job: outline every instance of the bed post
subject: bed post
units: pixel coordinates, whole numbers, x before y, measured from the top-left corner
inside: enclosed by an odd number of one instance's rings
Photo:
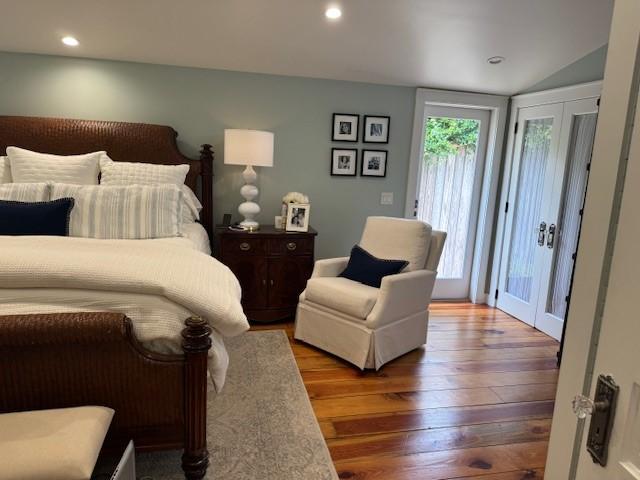
[[[205,476],[209,463],[207,445],[207,421],[207,362],[208,352],[211,346],[210,334],[212,330],[203,318],[195,316],[186,320],[182,334],[185,359],[185,446],[182,458],[182,467],[187,480],[200,480]]]
[[[202,189],[201,202],[203,206],[201,214],[201,222],[208,234],[212,242],[213,239],[213,213],[212,209],[213,199],[213,167],[214,155],[212,149],[212,145],[208,144],[203,144],[200,152],[201,170],[201,187]]]

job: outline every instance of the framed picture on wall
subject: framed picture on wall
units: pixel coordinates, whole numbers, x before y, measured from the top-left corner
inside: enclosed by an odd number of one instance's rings
[[[302,204],[292,203],[288,205],[285,231],[303,232],[307,232],[309,227],[309,220],[310,204]]]
[[[331,168],[330,172],[332,176],[357,176],[357,149],[343,149],[333,148],[331,158]]]
[[[332,140],[342,142],[358,142],[359,126],[359,115],[355,114],[349,114],[333,113],[333,129]]]
[[[385,150],[362,150],[361,172],[361,176],[372,177],[386,177],[387,157],[388,152]]]
[[[368,143],[388,143],[389,139],[390,117],[388,116],[365,116],[364,119],[363,138],[363,142]]]

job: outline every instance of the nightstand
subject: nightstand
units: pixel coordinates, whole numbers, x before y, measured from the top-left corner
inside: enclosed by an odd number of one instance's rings
[[[261,226],[260,230],[254,232],[234,231],[224,227],[216,227],[215,252],[217,258],[231,269],[238,279],[242,288],[242,305],[249,320],[257,322],[268,322],[286,319],[294,316],[300,293],[304,290],[313,270],[314,260],[314,245],[317,232],[309,227],[309,232],[288,232],[277,230],[272,226]]]

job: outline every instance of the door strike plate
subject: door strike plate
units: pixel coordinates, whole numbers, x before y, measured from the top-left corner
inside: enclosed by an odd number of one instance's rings
[[[591,456],[594,462],[599,464],[604,467],[607,463],[608,447],[614,420],[617,399],[619,388],[611,376],[599,375],[594,398],[594,406],[589,429],[587,441],[587,449]]]

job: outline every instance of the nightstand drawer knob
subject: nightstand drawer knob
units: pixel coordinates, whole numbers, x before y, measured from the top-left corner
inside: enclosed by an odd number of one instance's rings
[[[251,247],[249,243],[245,242],[241,242],[239,246],[240,250],[245,251],[251,250],[250,249]]]
[[[286,244],[286,248],[290,251],[295,251],[297,247],[297,244],[294,242],[290,242]]]

